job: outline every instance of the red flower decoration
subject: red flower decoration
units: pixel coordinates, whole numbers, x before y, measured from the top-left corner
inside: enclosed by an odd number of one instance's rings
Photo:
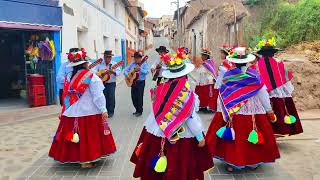
[[[266,46],[270,46],[269,42],[268,42],[264,45]]]
[[[68,53],[68,57],[67,57],[69,61],[73,61],[74,59],[73,55],[70,53]]]
[[[82,53],[82,57],[83,59],[86,58],[87,54],[87,53],[84,48],[81,48]]]
[[[224,48],[228,48],[228,46],[224,44],[223,47]]]
[[[80,59],[81,57],[81,56],[78,52],[75,56],[76,59]]]
[[[178,53],[183,53],[184,51],[184,49],[182,48],[178,48],[177,52],[178,50]]]
[[[182,53],[178,53],[177,56],[177,58],[183,59],[183,57]]]

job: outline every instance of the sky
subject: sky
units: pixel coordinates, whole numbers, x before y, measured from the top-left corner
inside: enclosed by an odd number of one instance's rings
[[[171,4],[171,2],[176,1],[178,0],[138,0],[143,3],[144,3],[145,10],[148,12],[148,17],[156,17],[158,18],[162,16],[163,15],[173,15],[175,10],[177,9],[177,8],[176,4]],[[188,0],[180,0],[180,7],[184,6],[186,4],[184,3],[190,0]]]

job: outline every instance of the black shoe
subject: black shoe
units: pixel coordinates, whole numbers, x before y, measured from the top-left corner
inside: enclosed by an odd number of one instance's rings
[[[107,117],[111,118],[115,115],[112,113],[107,115],[109,116]]]
[[[134,112],[133,115],[139,114],[138,113],[138,112]]]
[[[138,117],[142,116],[142,113],[136,113],[135,116]]]

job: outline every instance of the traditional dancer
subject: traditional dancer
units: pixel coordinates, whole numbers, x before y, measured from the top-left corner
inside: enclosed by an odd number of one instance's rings
[[[275,116],[272,109],[266,88],[260,80],[257,72],[247,67],[247,64],[255,59],[254,55],[247,53],[245,47],[239,47],[234,50],[234,54],[227,57],[228,61],[236,63],[236,67],[229,70],[225,73],[222,85],[220,89],[218,111],[213,118],[207,133],[206,139],[210,151],[215,158],[219,159],[228,164],[227,170],[230,171],[243,168],[247,166],[253,168],[257,168],[259,164],[273,162],[280,157],[279,153],[269,120],[273,120]]]
[[[163,84],[158,85],[156,88],[151,90],[152,108],[154,109],[145,122],[145,128],[139,140],[140,141],[132,155],[131,160],[135,165],[133,177],[148,180],[153,179],[158,180],[162,179],[171,180],[187,180],[204,179],[203,172],[213,167],[213,162],[204,140],[203,131],[203,127],[199,116],[197,115],[196,110],[199,102],[196,94],[191,91],[186,75],[194,69],[194,65],[189,63],[185,63],[186,59],[175,58],[170,60],[165,61],[168,69],[163,72],[163,77],[170,79]]]
[[[147,63],[143,62],[142,58],[143,56],[141,52],[135,52],[133,58],[134,56],[134,62],[127,67],[124,71],[124,75],[125,75],[127,79],[129,74],[130,75],[133,73],[139,73],[139,75],[131,87],[131,96],[132,102],[136,110],[133,114],[137,117],[141,116],[143,112],[143,98],[144,94],[145,82],[146,77],[149,72],[149,67]]]
[[[200,102],[200,110],[205,111],[209,110],[210,111],[216,111],[218,92],[218,90],[214,88],[215,79],[217,76],[217,71],[215,63],[213,59],[210,59],[211,53],[209,50],[204,48],[201,52],[201,61],[200,66],[196,68],[192,74],[194,78],[195,83],[196,83],[195,93],[199,96]]]
[[[59,90],[59,101],[61,106],[63,106],[63,91],[65,76],[71,72],[73,71],[72,67],[68,67],[69,61],[65,61],[67,62],[62,63],[57,74],[57,78],[56,79]],[[71,48],[70,50],[69,48],[69,53],[81,51],[80,50],[79,48]]]
[[[103,92],[104,87],[100,78],[96,75],[88,70],[88,62],[86,59],[86,52],[82,50],[77,52],[71,52],[68,56],[70,63],[68,66],[73,67],[73,71],[66,76],[65,79],[63,94],[64,103],[60,117],[60,122],[52,143],[49,155],[51,157],[55,160],[62,163],[80,163],[82,168],[89,168],[93,166],[93,163],[97,161],[101,158],[115,152],[116,148],[110,129],[107,122],[108,115],[107,112],[105,99]]]
[[[216,90],[217,92],[221,86],[222,81],[224,73],[228,70],[235,66],[234,63],[229,62],[226,58],[229,54],[230,48],[227,47],[229,46],[223,45],[220,49],[220,57],[222,62],[219,67],[218,70],[218,75],[216,79],[216,81],[214,87]]]
[[[120,76],[121,72],[121,66],[114,68],[118,63],[112,60],[113,55],[111,50],[106,50],[104,53],[104,62],[96,66],[95,70],[101,77],[104,81],[103,75],[108,75],[108,78],[105,78],[104,84],[105,88],[104,90],[104,94],[106,98],[106,106],[108,113],[109,118],[112,118],[114,114],[115,104],[115,98],[116,82],[117,76]]]
[[[158,61],[155,61],[151,68],[151,71],[153,75],[153,80],[157,82],[157,84],[159,84],[161,83],[163,79],[162,74],[162,73],[164,69],[165,71],[166,67],[163,62],[162,63],[161,56],[162,56],[170,52],[169,51],[165,46],[160,46],[155,50],[157,51],[159,55],[159,59],[156,60]]]
[[[283,61],[279,61],[272,56],[279,50],[275,48],[276,44],[275,38],[260,41],[257,47],[259,49],[257,53],[262,55],[258,61],[258,67],[261,78],[263,82],[266,86],[270,97],[272,106],[275,113],[278,119],[272,123],[273,131],[276,136],[283,136],[299,134],[303,132],[302,125],[293,100],[292,97],[292,93],[294,89],[293,85],[291,81],[293,77],[291,72],[286,70]]]

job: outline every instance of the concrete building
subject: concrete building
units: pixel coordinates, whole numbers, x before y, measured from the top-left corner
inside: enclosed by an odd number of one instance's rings
[[[102,54],[105,49],[113,50],[115,55],[114,60],[118,61],[122,59],[126,60],[126,48],[125,41],[126,43],[125,16],[126,12],[125,7],[129,5],[129,1],[125,0],[60,0],[60,3],[63,8],[63,14],[62,45],[62,59],[66,60],[66,54],[70,47],[82,47],[86,49],[90,57],[94,59],[102,57]]]
[[[204,1],[194,0],[189,2],[186,6],[180,9],[181,16],[180,23],[181,36],[180,41],[181,44],[191,49],[194,60],[200,57],[200,50],[203,46],[209,48],[213,53],[213,57],[219,61],[219,48],[224,44],[231,46],[237,44],[245,44],[244,39],[244,33],[243,20],[248,14],[247,10],[239,0],[227,0],[223,1],[215,0],[208,0]],[[172,41],[173,46],[177,48],[178,40],[177,31]],[[177,21],[177,15],[175,12],[174,20]]]
[[[143,28],[146,30],[144,30],[146,34],[145,40],[146,48],[147,49],[153,48],[154,42],[154,31],[153,29],[155,28],[155,24],[154,24],[151,22],[147,20],[145,20],[144,23],[145,27]]]
[[[170,37],[172,34],[173,17],[172,15],[171,15],[164,15],[160,18],[158,32],[159,30],[159,35],[163,37]]]
[[[133,15],[130,10],[130,8],[127,8],[126,11],[125,22],[126,20],[126,47],[131,50],[138,50],[139,36],[139,23]]]
[[[160,18],[146,18],[146,20],[154,25],[153,28],[153,33],[154,37],[158,37],[160,36],[159,29],[160,22]]]

